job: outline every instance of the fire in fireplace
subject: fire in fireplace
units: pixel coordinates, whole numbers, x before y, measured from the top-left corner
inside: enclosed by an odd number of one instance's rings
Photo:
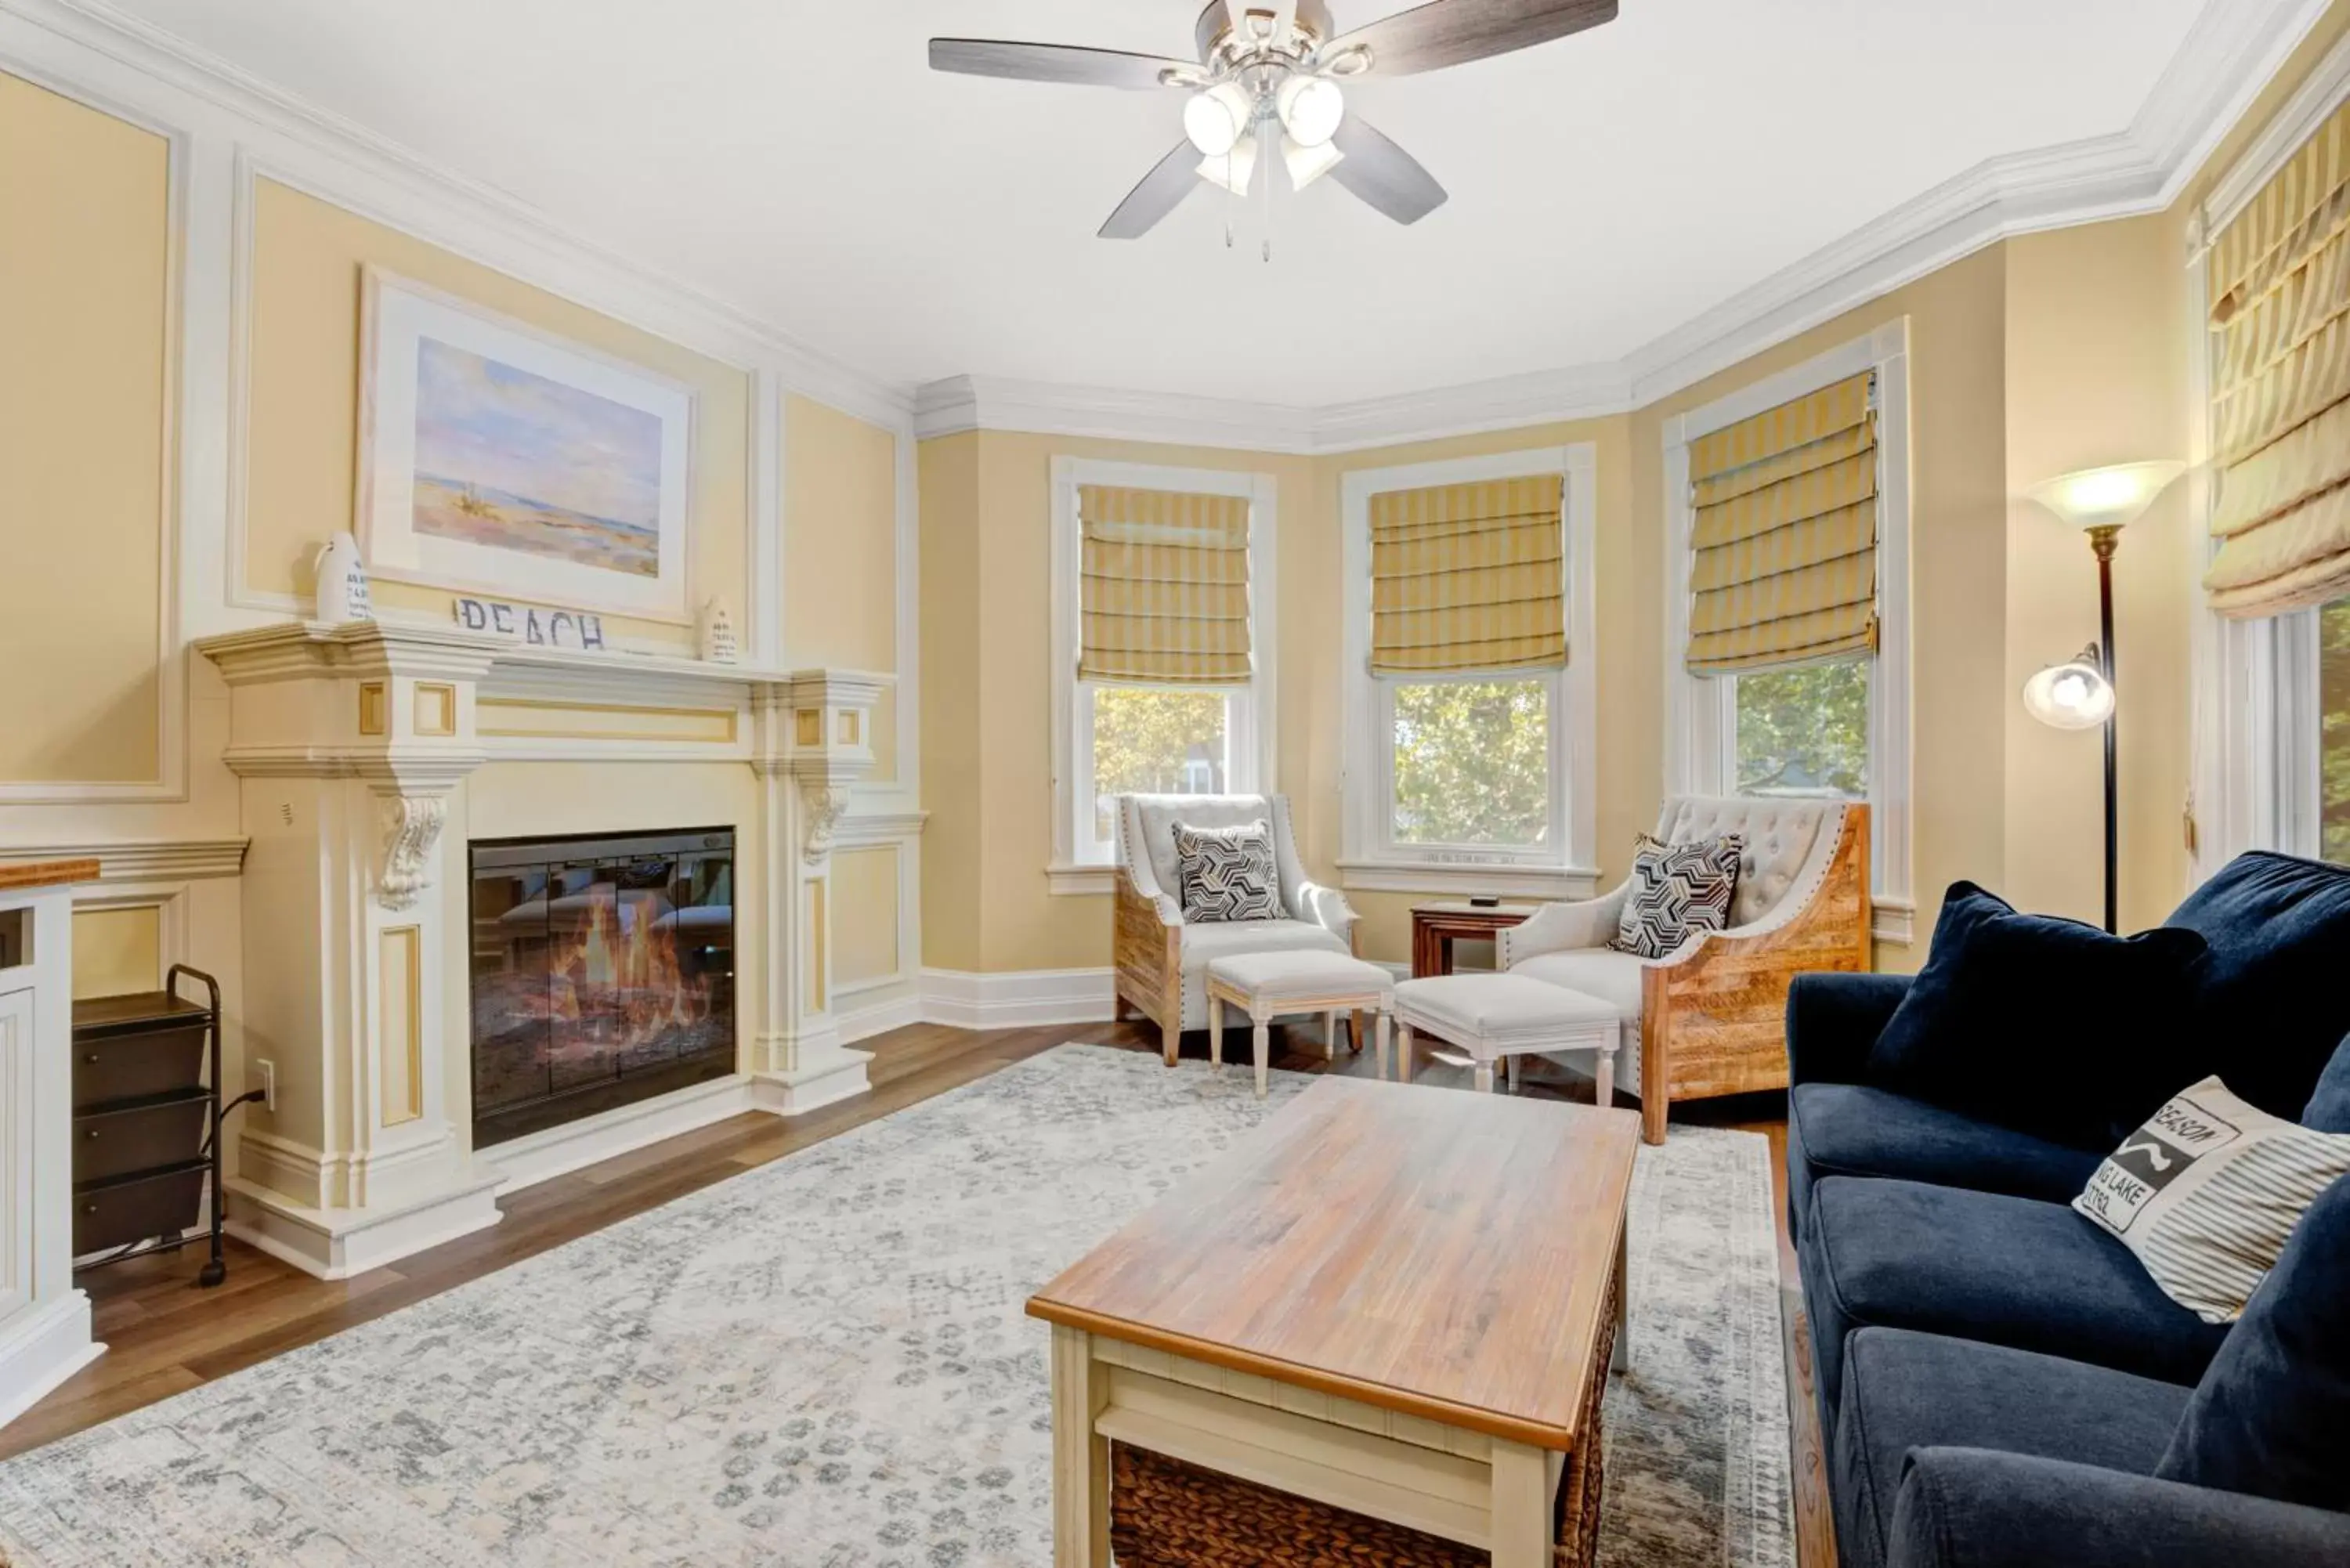
[[[471,999],[474,1147],[479,1147],[732,1073],[735,1066],[733,980],[733,831],[715,830],[475,841],[471,846]]]

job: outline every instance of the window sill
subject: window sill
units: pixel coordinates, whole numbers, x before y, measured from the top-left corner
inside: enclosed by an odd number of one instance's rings
[[[1106,896],[1114,893],[1118,868],[1116,865],[1054,863],[1046,867],[1049,892],[1057,896]]]
[[[1459,895],[1486,894],[1551,900],[1578,900],[1596,896],[1599,873],[1596,868],[1444,863],[1395,859],[1338,861],[1342,888],[1351,890]]]

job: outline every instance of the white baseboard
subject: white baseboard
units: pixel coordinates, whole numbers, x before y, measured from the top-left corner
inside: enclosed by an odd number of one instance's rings
[[[847,1044],[896,1029],[927,1022],[924,1010],[924,999],[919,989],[910,987],[901,995],[859,1006],[837,1010],[834,1014],[839,1042]]]
[[[107,1345],[93,1341],[91,1310],[86,1293],[75,1288],[36,1308],[21,1308],[0,1331],[0,1426],[5,1426],[105,1351]]]
[[[1099,968],[980,972],[926,968],[921,974],[921,1013],[925,1022],[968,1029],[1025,1027],[1112,1021],[1116,1012],[1112,969]]]
[[[497,1175],[476,1175],[446,1189],[397,1204],[368,1209],[317,1209],[237,1178],[230,1178],[227,1233],[301,1271],[328,1281],[348,1278],[497,1223],[503,1217],[494,1201]]]

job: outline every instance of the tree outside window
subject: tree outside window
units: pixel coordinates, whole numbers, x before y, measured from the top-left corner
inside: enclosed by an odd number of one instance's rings
[[[2320,798],[2321,855],[2327,860],[2350,864],[2350,598],[2326,605],[2319,613],[2320,671]]]
[[[1098,685],[1092,688],[1095,837],[1101,842],[1114,838],[1115,796],[1130,793],[1222,794],[1227,777],[1227,698],[1223,691]]]
[[[1549,799],[1548,682],[1541,678],[1399,684],[1394,688],[1394,767],[1392,836],[1399,844],[1540,846],[1548,837]]]
[[[1738,793],[1750,794],[1865,797],[1867,790],[1869,670],[1866,659],[1856,659],[1735,676]]]

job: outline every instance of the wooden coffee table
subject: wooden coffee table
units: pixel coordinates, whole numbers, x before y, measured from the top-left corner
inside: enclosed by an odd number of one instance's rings
[[[1623,1354],[1625,1215],[1639,1124],[1634,1112],[1325,1077],[1210,1168],[1184,1184],[1032,1297],[1026,1311],[1051,1323],[1056,1568],[1109,1568],[1109,1451],[1112,1441],[1491,1552],[1493,1568],[1534,1568],[1551,1563],[1555,1503],[1563,1478],[1596,1490],[1597,1466],[1582,1467],[1606,1376],[1606,1346]]]

